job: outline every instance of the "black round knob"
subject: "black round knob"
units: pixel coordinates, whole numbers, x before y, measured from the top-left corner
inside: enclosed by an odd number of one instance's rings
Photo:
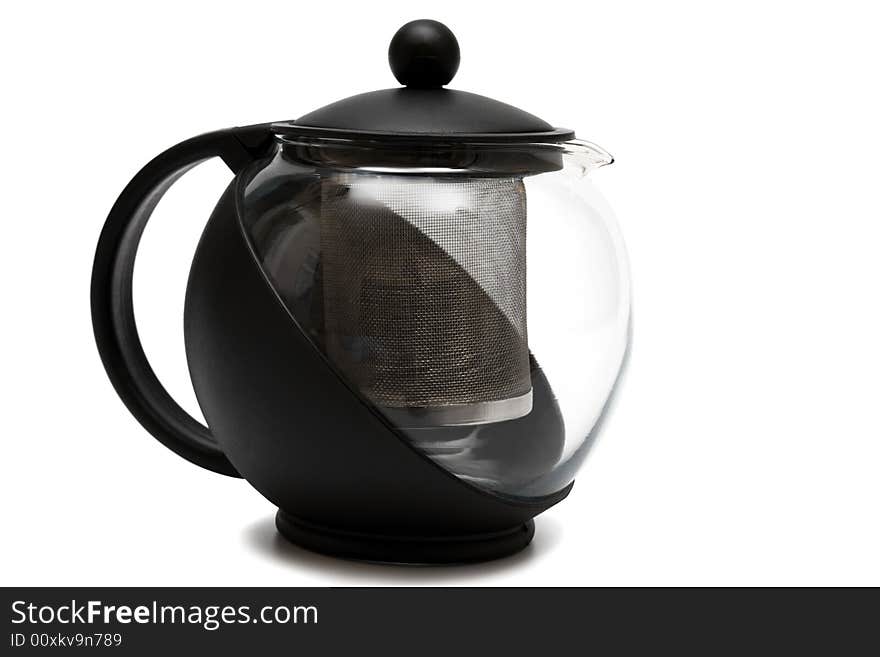
[[[409,87],[426,88],[436,88],[447,84],[451,81],[458,69],[460,61],[460,52],[458,43],[452,31],[440,22],[426,19],[421,19],[407,23],[398,30],[392,39],[389,48],[389,62],[393,73],[400,83]]]

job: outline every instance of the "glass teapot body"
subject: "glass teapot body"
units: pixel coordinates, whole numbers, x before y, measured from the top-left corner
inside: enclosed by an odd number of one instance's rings
[[[628,344],[629,288],[625,249],[614,217],[587,177],[589,171],[612,161],[606,152],[585,142],[510,144],[452,144],[384,143],[283,137],[274,156],[249,171],[240,204],[243,229],[266,278],[292,318],[348,388],[414,448],[457,477],[483,489],[524,498],[555,494],[572,480],[615,385]]]

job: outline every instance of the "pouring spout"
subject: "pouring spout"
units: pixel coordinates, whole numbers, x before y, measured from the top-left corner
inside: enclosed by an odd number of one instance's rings
[[[584,140],[574,139],[566,143],[567,153],[571,158],[572,163],[579,167],[581,175],[586,175],[596,169],[613,163],[614,159],[611,154],[594,143]]]

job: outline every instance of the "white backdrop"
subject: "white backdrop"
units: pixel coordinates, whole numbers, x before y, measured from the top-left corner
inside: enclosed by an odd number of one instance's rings
[[[714,584],[880,584],[880,260],[880,151],[877,16],[868,3],[848,2],[468,2],[179,2],[8,2],[0,10],[3,220],[2,259],[2,441],[0,582],[6,585],[310,585],[427,584],[505,585]],[[516,557],[486,565],[448,569],[402,569],[340,562],[289,547],[274,535],[272,507],[245,483],[200,470],[160,446],[131,418],[106,379],[94,346],[88,308],[89,275],[95,242],[107,212],[124,184],[152,156],[186,137],[216,128],[292,118],[348,94],[396,85],[385,62],[388,39],[402,23],[421,16],[443,20],[458,34],[463,60],[453,86],[508,101],[607,148],[618,160],[593,178],[616,211],[629,246],[634,292],[634,338],[630,366],[613,413],[567,501],[540,517],[534,546]],[[197,414],[184,360],[181,319],[186,274],[202,225],[231,174],[216,161],[190,173],[166,196],[144,238],[136,276],[136,305],[144,343],[162,380],[185,407]]]

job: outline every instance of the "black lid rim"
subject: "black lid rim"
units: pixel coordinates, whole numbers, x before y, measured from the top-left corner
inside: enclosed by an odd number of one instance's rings
[[[504,132],[469,133],[453,132],[448,133],[438,132],[399,132],[343,129],[304,125],[298,124],[294,121],[285,121],[270,124],[274,134],[284,137],[306,137],[349,140],[384,141],[391,143],[405,142],[423,144],[465,144],[469,143],[480,144],[509,144],[562,143],[575,138],[575,132],[569,129],[556,127],[549,131],[523,132]]]

